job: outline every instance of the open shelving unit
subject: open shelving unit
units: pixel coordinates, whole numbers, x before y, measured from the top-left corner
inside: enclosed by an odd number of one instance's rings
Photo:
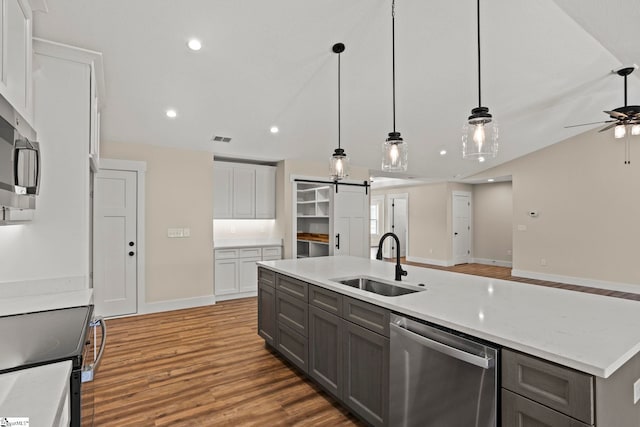
[[[297,183],[297,187],[295,192],[296,198],[296,254],[297,258],[324,256],[330,255],[330,247],[329,243],[331,210],[331,187],[327,185],[322,185],[311,183]]]

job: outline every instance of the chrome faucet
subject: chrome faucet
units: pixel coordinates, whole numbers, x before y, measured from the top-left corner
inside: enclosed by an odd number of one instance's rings
[[[407,275],[407,271],[403,270],[400,263],[400,242],[398,236],[392,232],[388,232],[383,235],[380,240],[378,246],[378,250],[376,256],[376,260],[382,260],[382,249],[383,243],[386,238],[390,236],[395,239],[396,247],[396,255],[395,278],[396,281],[401,281],[401,277]]]

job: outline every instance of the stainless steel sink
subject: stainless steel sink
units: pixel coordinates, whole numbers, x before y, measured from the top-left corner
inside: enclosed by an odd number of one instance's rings
[[[426,290],[413,285],[397,285],[383,282],[370,277],[363,276],[357,277],[341,279],[333,279],[335,282],[352,287],[385,296],[398,296],[422,291]]]

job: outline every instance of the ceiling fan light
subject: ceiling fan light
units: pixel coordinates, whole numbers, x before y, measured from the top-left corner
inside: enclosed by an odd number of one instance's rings
[[[331,179],[336,180],[340,180],[345,178],[348,176],[349,166],[349,159],[344,150],[340,148],[336,148],[333,154],[330,158],[330,173]]]
[[[640,123],[636,124],[633,124],[631,127],[631,135],[636,136],[640,135]]]
[[[407,171],[408,149],[408,145],[401,137],[399,132],[391,132],[385,141],[382,146],[382,165],[381,167],[383,171],[394,172],[403,172]]]
[[[617,140],[618,139],[625,137],[626,133],[626,126],[623,124],[618,124],[620,125],[616,125],[614,129],[614,136]]]

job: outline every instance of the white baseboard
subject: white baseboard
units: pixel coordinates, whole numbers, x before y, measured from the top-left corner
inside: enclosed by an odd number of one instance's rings
[[[204,296],[180,299],[145,303],[139,305],[137,314],[147,314],[168,311],[212,305],[216,303],[216,298],[213,294]]]
[[[257,291],[252,291],[250,292],[246,292],[234,294],[223,295],[219,295],[215,296],[217,302],[230,300],[234,299],[252,297],[256,297],[257,295]]]
[[[593,279],[544,273],[515,269],[513,269],[511,274],[515,277],[520,277],[568,284],[603,289],[640,294],[640,284],[632,284],[626,283],[605,281]]]
[[[437,260],[411,256],[407,256],[406,259],[407,261],[412,262],[427,264],[428,264],[445,267],[449,267],[454,265],[452,261]]]
[[[510,261],[495,260],[491,259],[477,258],[472,258],[470,262],[475,263],[486,265],[493,265],[503,267],[507,267],[511,268],[512,266],[512,262]]]

